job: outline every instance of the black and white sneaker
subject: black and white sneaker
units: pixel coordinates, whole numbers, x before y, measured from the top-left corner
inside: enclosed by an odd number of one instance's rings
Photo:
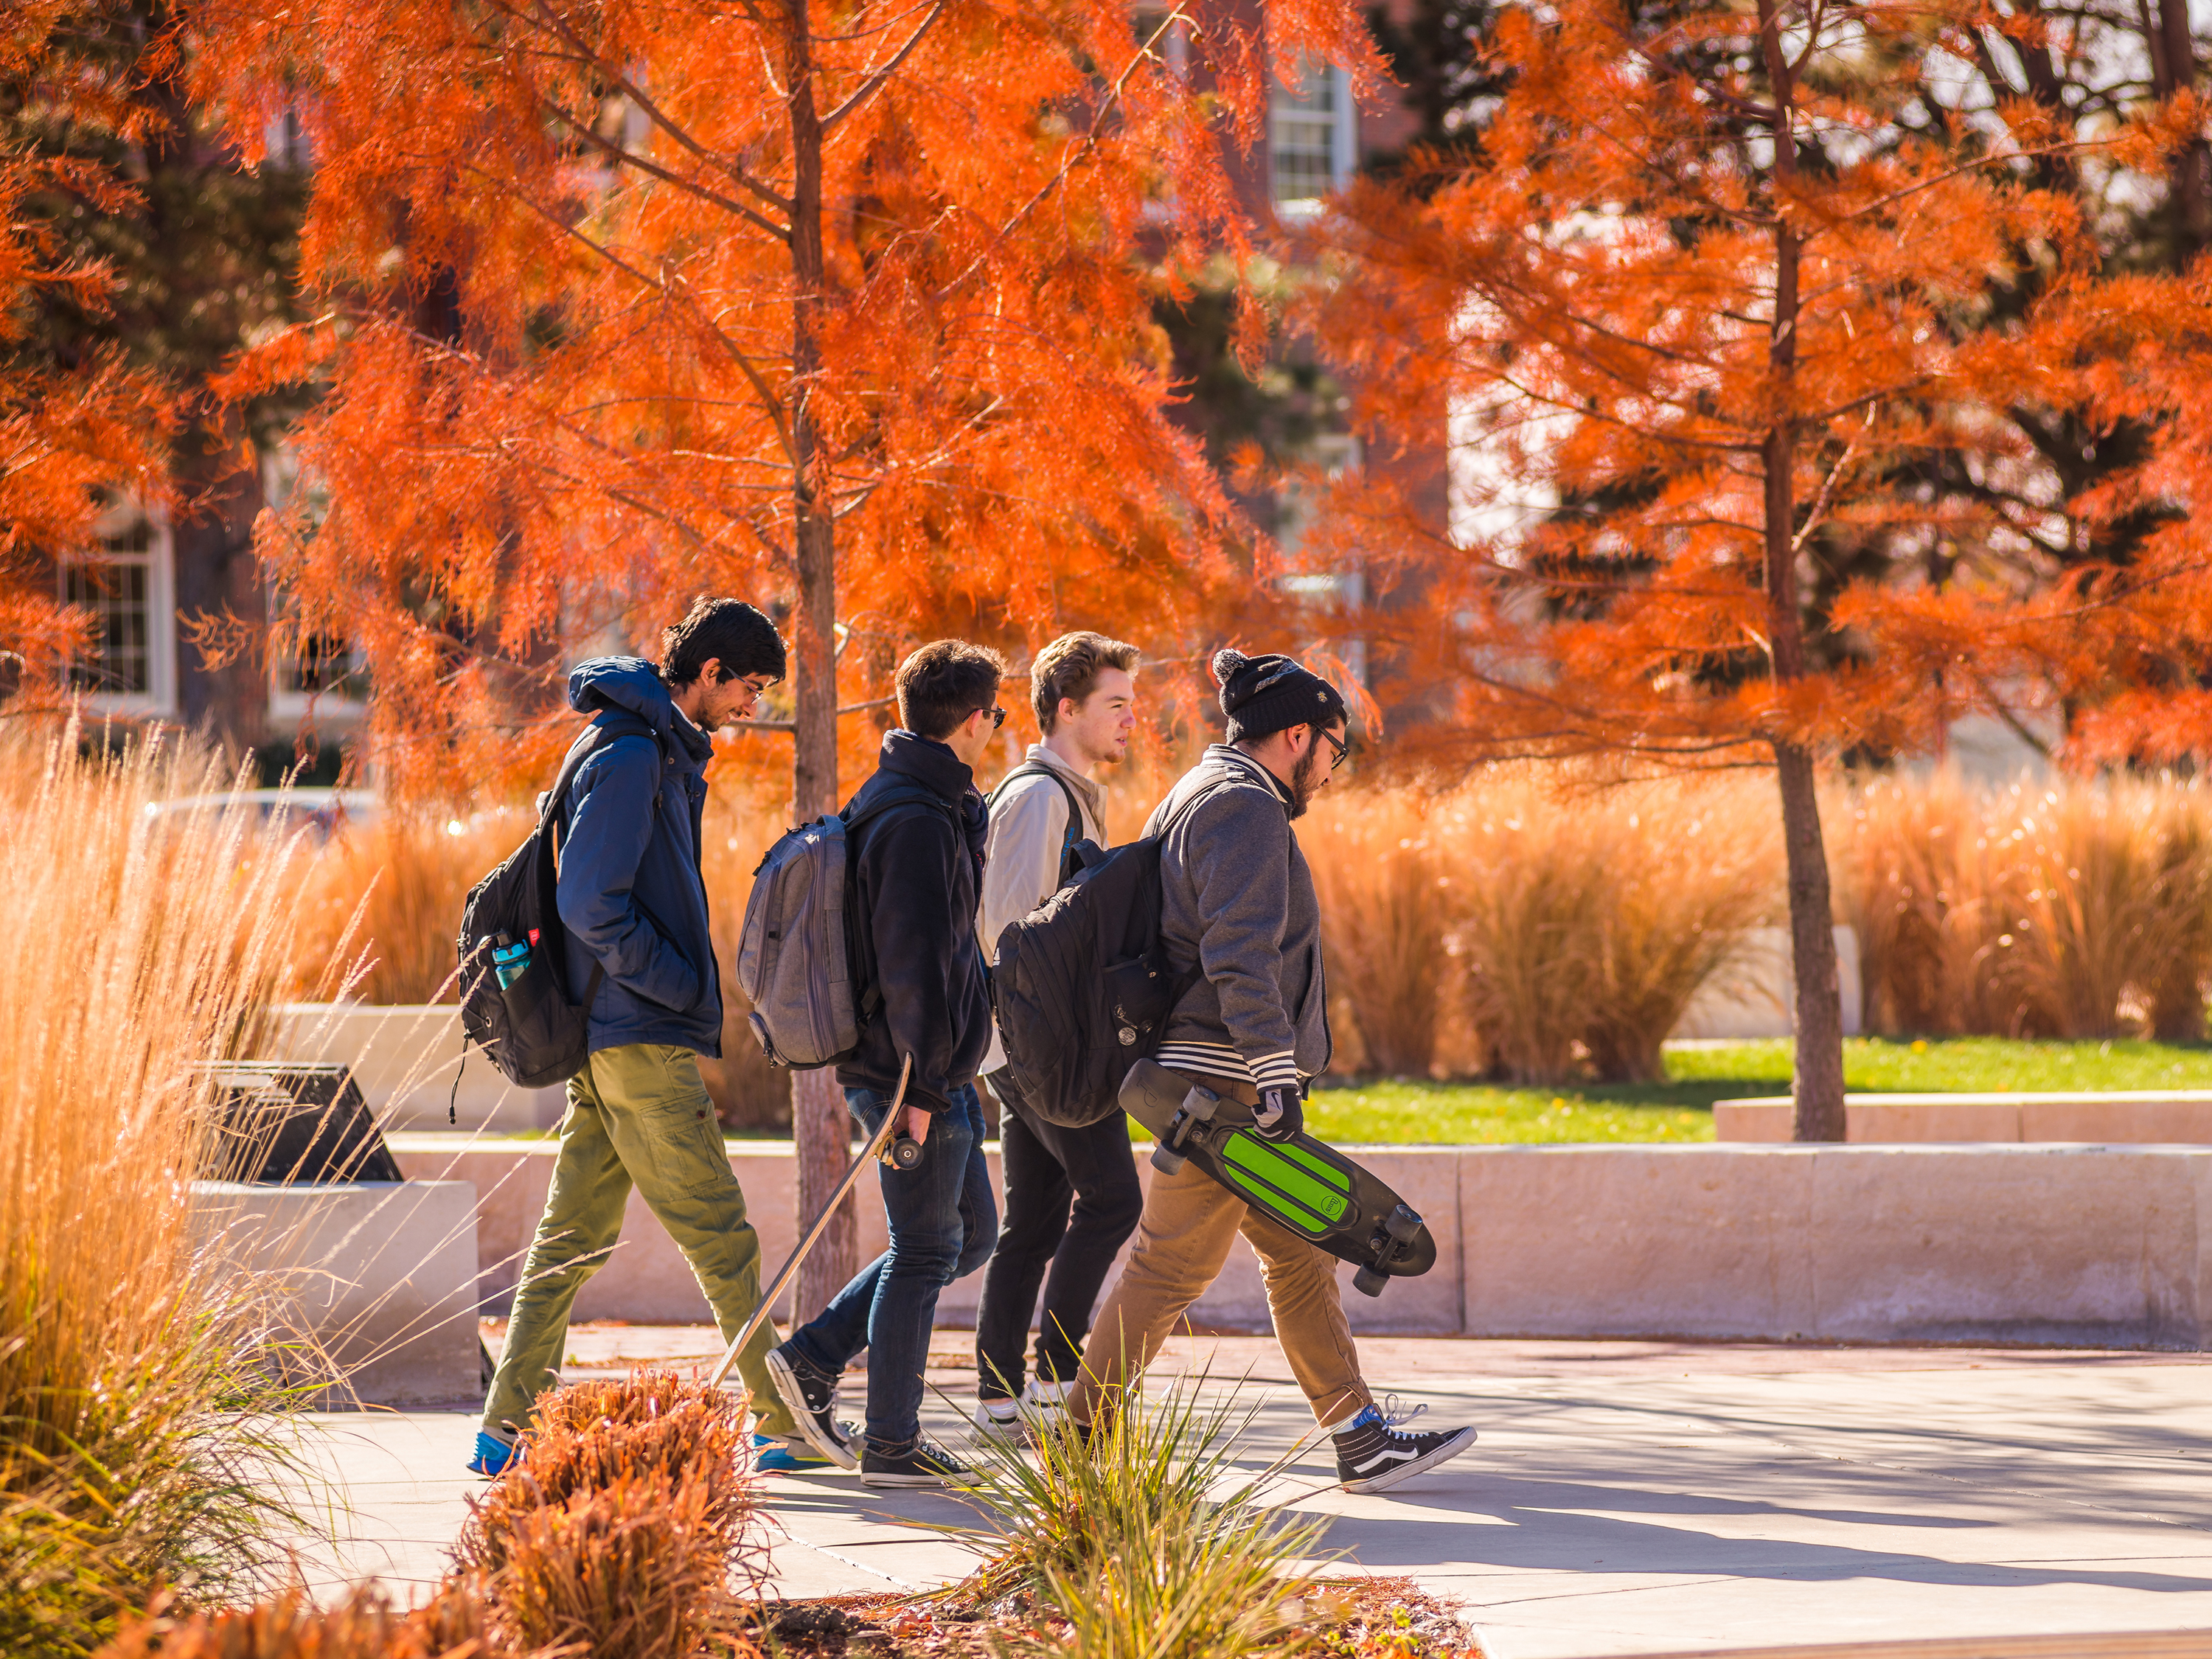
[[[787,1342],[769,1352],[765,1364],[780,1397],[794,1415],[800,1434],[808,1443],[838,1467],[849,1471],[860,1467],[860,1461],[835,1414],[837,1400],[836,1380],[823,1376]]]
[[[1478,1432],[1471,1427],[1425,1433],[1401,1433],[1398,1426],[1426,1411],[1425,1405],[1401,1411],[1395,1395],[1387,1397],[1382,1408],[1370,1406],[1333,1437],[1340,1479],[1346,1492],[1364,1492],[1383,1491],[1459,1455],[1475,1442]]]
[[[980,1484],[980,1477],[958,1458],[922,1436],[903,1453],[890,1456],[869,1448],[863,1452],[860,1463],[862,1485],[873,1488],[966,1488]]]

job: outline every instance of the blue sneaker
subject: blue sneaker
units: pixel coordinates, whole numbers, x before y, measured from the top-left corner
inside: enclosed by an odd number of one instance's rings
[[[793,1474],[821,1472],[835,1467],[830,1460],[805,1447],[776,1437],[757,1433],[752,1437],[756,1468],[763,1473]]]
[[[516,1456],[516,1447],[488,1431],[480,1430],[476,1437],[474,1454],[466,1466],[468,1472],[489,1477],[498,1476]]]

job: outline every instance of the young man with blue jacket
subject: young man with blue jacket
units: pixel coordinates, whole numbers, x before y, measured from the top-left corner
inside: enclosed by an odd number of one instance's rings
[[[986,1129],[974,1081],[993,1036],[988,987],[975,929],[988,818],[972,774],[1006,717],[996,702],[1005,664],[987,647],[943,640],[921,647],[902,663],[895,682],[902,727],[886,734],[877,769],[845,810],[855,830],[847,853],[857,980],[877,988],[881,1004],[864,1023],[858,1048],[836,1071],[849,1110],[870,1135],[882,1126],[906,1059],[913,1060],[902,1112],[922,1156],[915,1169],[880,1170],[890,1247],[767,1359],[767,1368],[808,1442],[872,1487],[971,1486],[975,1476],[956,1455],[923,1437],[919,1422],[930,1334],[942,1286],[983,1265],[995,1240],[997,1215],[981,1146]],[[836,1415],[838,1379],[863,1347],[867,1351],[867,1405],[863,1442],[858,1452]]]
[[[699,856],[710,732],[752,712],[763,690],[786,673],[786,647],[767,617],[738,600],[702,599],[664,637],[660,665],[624,656],[588,659],[570,673],[569,702],[594,719],[579,741],[596,745],[553,809],[558,837],[557,901],[571,996],[590,1000],[587,1066],[570,1080],[550,1191],[524,1268],[470,1469],[494,1475],[505,1467],[538,1395],[556,1386],[573,1300],[617,1244],[633,1182],[686,1256],[726,1340],[732,1338],[759,1302],[761,1249],[696,1061],[719,1055],[723,1008]],[[757,1413],[757,1447],[763,1468],[822,1467],[787,1442],[798,1427],[778,1399],[763,1363],[775,1335],[765,1322],[738,1361]]]

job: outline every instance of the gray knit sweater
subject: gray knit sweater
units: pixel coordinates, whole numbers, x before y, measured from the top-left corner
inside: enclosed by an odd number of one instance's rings
[[[1289,821],[1287,791],[1263,767],[1229,745],[1216,744],[1179,781],[1145,827],[1149,836],[1172,821],[1185,802],[1209,789],[1205,798],[1169,830],[1162,847],[1163,939],[1173,972],[1204,971],[1178,1004],[1157,1058],[1162,1065],[1267,1085],[1295,1084],[1325,1070],[1331,1056],[1318,905],[1310,873]]]

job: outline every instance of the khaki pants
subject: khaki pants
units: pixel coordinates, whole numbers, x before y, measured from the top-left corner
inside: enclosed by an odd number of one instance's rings
[[[1217,1279],[1240,1231],[1260,1258],[1274,1333],[1319,1424],[1327,1426],[1344,1421],[1373,1401],[1359,1372],[1358,1358],[1335,1280],[1336,1259],[1265,1217],[1188,1163],[1173,1176],[1153,1172],[1129,1261],[1094,1322],[1069,1407],[1078,1421],[1091,1422],[1103,1397],[1110,1401],[1148,1365],[1185,1311]],[[1256,1098],[1250,1087],[1209,1078],[1194,1079],[1249,1106]]]
[[[568,1106],[559,1130],[560,1150],[545,1207],[527,1256],[483,1423],[492,1432],[511,1435],[526,1426],[535,1397],[556,1386],[574,1298],[616,1246],[633,1183],[684,1253],[727,1342],[752,1313],[759,1297],[761,1249],[692,1050],[665,1045],[634,1044],[599,1050],[568,1085]],[[772,1319],[763,1322],[738,1361],[761,1432],[783,1437],[797,1431],[765,1371],[764,1358],[778,1340]]]

